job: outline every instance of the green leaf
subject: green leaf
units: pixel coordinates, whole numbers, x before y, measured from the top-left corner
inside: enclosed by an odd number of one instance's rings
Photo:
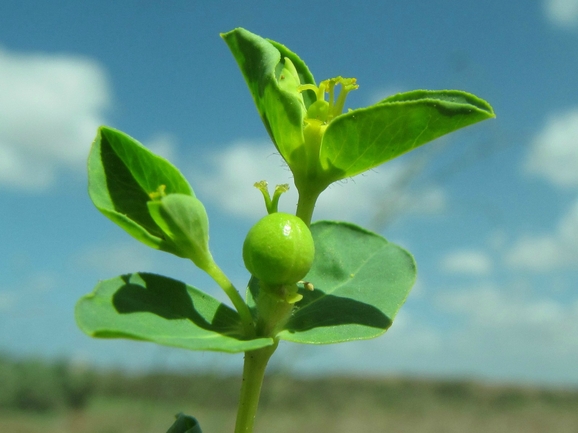
[[[162,276],[146,273],[135,273],[120,276],[112,279],[100,282],[91,294],[86,295],[80,299],[76,307],[75,315],[79,328],[88,335],[101,338],[123,338],[148,341],[163,345],[194,350],[207,350],[229,352],[233,353],[256,349],[273,344],[273,340],[269,338],[259,338],[251,340],[242,340],[242,325],[237,312],[201,291],[182,282]]]
[[[314,285],[314,291],[299,291],[305,298],[296,304],[297,309],[278,336],[282,339],[300,343],[323,344],[373,338],[383,334],[390,326],[396,314],[405,301],[415,281],[416,275],[416,267],[414,259],[407,251],[376,234],[349,223],[324,221],[312,224],[311,229],[315,242],[316,254],[312,269],[305,279]]]
[[[329,183],[341,179],[359,174],[444,135],[469,125],[495,117],[492,107],[485,101],[471,94],[455,90],[434,91],[417,90],[410,92],[394,95],[370,107],[353,110],[334,119],[329,125],[323,137],[320,157],[322,166],[327,170]]]
[[[176,420],[171,427],[167,431],[167,433],[203,433],[198,422],[194,417],[188,416],[180,413],[175,416]]]
[[[92,146],[88,162],[89,194],[95,206],[105,215],[138,240],[151,247],[179,255],[172,242],[166,242],[166,236],[150,214],[147,204],[151,199],[149,194],[158,190],[161,185],[165,185],[166,194],[176,193],[194,196],[193,190],[182,174],[171,163],[149,151],[137,141],[126,134],[117,130],[104,126],[99,128],[97,136]]]
[[[289,58],[295,67],[299,78],[300,84],[311,84],[315,85],[314,77],[305,63],[298,55],[290,50],[282,44],[270,39],[265,39],[270,43],[279,51],[282,58]],[[300,92],[305,103],[305,107],[307,108],[317,100],[315,93],[311,89],[303,92]]]
[[[289,162],[294,150],[303,145],[303,121],[306,111],[306,107],[315,100],[314,94],[308,91],[303,94],[296,89],[300,82],[295,82],[291,85],[280,85],[280,81],[292,78],[286,69],[287,58],[295,68],[301,84],[308,83],[314,84],[313,76],[303,61],[294,53],[279,43],[265,39],[242,28],[238,28],[221,35],[227,44],[236,60],[248,86],[262,120],[272,140],[282,156]]]

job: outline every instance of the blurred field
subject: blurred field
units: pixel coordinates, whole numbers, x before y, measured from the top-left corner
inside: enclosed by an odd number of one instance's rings
[[[319,433],[364,432],[451,433],[455,432],[490,433],[541,432],[578,433],[578,390],[562,390],[492,385],[463,381],[442,381],[395,378],[364,379],[343,377],[303,380],[281,376],[267,377],[256,432],[268,433],[311,432]],[[0,432],[21,433],[164,433],[172,422],[174,414],[181,411],[198,418],[205,433],[232,432],[240,378],[215,376],[182,376],[171,374],[152,374],[132,377],[113,372],[76,371],[63,363],[52,365],[35,362],[8,363],[5,359],[0,365]]]

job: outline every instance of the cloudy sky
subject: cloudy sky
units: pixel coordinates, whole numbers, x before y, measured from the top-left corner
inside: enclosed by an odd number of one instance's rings
[[[417,284],[390,331],[380,339],[332,346],[310,347],[285,343],[272,367],[296,373],[344,372],[471,377],[483,379],[578,385],[578,79],[578,0],[547,0],[524,2],[443,0],[391,2],[293,1],[198,2],[110,1],[56,1],[4,0],[0,5],[0,221],[3,236],[0,245],[0,350],[17,355],[64,356],[98,365],[132,368],[179,367],[241,368],[241,356],[187,352],[134,342],[93,340],[76,330],[72,312],[77,298],[92,290],[96,281],[132,271],[152,271],[179,278],[224,300],[212,282],[190,264],[139,244],[94,209],[86,193],[86,157],[97,127],[103,123],[121,129],[172,161],[184,172],[207,207],[211,222],[211,246],[218,261],[240,288],[247,280],[240,253],[245,231],[264,213],[260,195],[251,184],[264,178],[271,184],[292,182],[289,173],[266,135],[240,73],[219,33],[239,26],[286,44],[306,61],[318,81],[339,75],[357,78],[361,88],[347,98],[350,108],[368,105],[392,93],[420,88],[467,90],[491,102],[498,117],[444,138],[363,175],[332,186],[321,198],[315,218],[350,220],[368,227],[414,252],[420,270]],[[282,200],[282,210],[294,211],[295,194],[290,192]]]

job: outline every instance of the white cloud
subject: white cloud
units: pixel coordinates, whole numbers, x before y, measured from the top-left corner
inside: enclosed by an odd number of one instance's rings
[[[549,382],[578,383],[574,360],[578,358],[578,298],[562,300],[557,300],[544,295],[538,295],[529,287],[498,286],[486,284],[481,286],[443,292],[437,296],[436,306],[445,317],[446,322],[455,324],[447,332],[444,339],[444,350],[450,354],[449,363],[456,363],[456,368],[501,379],[542,381]]]
[[[448,313],[456,314],[465,320],[464,324],[453,333],[455,337],[463,336],[462,343],[466,345],[464,349],[481,353],[493,352],[494,356],[510,358],[509,365],[515,365],[514,359],[518,358],[528,364],[535,362],[534,369],[546,362],[554,368],[555,363],[578,358],[578,298],[563,301],[532,294],[532,290],[518,290],[507,287],[498,287],[487,285],[465,290],[443,292],[438,298],[439,306]]]
[[[227,212],[235,215],[253,219],[264,215],[265,209],[262,195],[253,185],[256,181],[267,180],[271,191],[275,184],[292,184],[291,174],[274,147],[270,142],[261,141],[257,142],[239,141],[234,143],[226,149],[207,155],[206,160],[202,165],[195,166],[190,176],[193,180],[193,184],[203,200],[216,203]],[[280,210],[290,211],[291,207],[296,204],[296,193],[293,186],[288,193],[284,194],[280,202]]]
[[[407,91],[404,86],[398,85],[389,85],[389,86],[378,88],[373,89],[369,94],[368,101],[368,105],[375,104],[390,96],[403,92]]]
[[[0,48],[0,133],[0,185],[5,187],[30,190],[44,190],[52,185],[60,168],[80,168],[84,166],[89,147],[96,133],[97,127],[103,123],[103,113],[110,103],[110,91],[105,74],[101,66],[92,60],[76,56],[66,55],[25,54],[7,52]]]
[[[511,328],[528,329],[532,327],[560,326],[559,322],[567,314],[571,319],[577,312],[573,305],[564,305],[549,298],[533,299],[527,295],[527,291],[495,287],[491,285],[484,285],[467,289],[442,292],[437,298],[442,309],[449,312],[467,317],[470,322],[477,327],[506,329]],[[578,343],[578,334],[576,334],[576,343]]]
[[[39,271],[35,272],[31,272],[6,287],[0,287],[0,312],[4,312],[18,315],[22,315],[23,309],[40,308],[44,308],[44,296],[58,287],[59,284],[57,275],[51,271]]]
[[[488,274],[491,272],[493,265],[491,258],[484,252],[476,250],[457,250],[449,253],[443,257],[440,264],[443,271],[453,274],[463,274],[479,276]]]
[[[556,186],[570,188],[578,186],[578,107],[549,118],[541,132],[534,139],[524,166],[525,172],[543,177]],[[509,267],[540,272],[546,272],[559,269],[578,267],[578,198],[552,231],[539,234],[527,234],[519,238],[505,254],[505,260]]]
[[[320,197],[316,211],[317,219],[330,219],[349,220],[366,225],[369,220],[378,225],[386,223],[399,214],[433,214],[442,212],[446,206],[447,197],[445,191],[440,187],[434,185],[419,189],[412,189],[403,185],[407,172],[412,171],[410,167],[398,161],[392,161],[369,172],[330,186]]]
[[[109,245],[94,245],[87,248],[76,256],[75,261],[75,265],[79,265],[85,268],[96,270],[106,275],[110,275],[123,274],[132,272],[149,271],[154,265],[153,251],[147,248],[139,242],[135,241],[134,242],[120,243]]]
[[[550,118],[542,130],[533,141],[531,149],[525,165],[525,170],[529,173],[544,177],[555,185],[565,187],[578,187],[578,108],[557,115]]]
[[[547,18],[553,23],[562,27],[570,27],[578,25],[578,0],[544,0],[544,6]]]
[[[195,187],[203,200],[212,200],[227,212],[238,216],[254,219],[264,215],[265,210],[261,193],[252,186],[256,181],[267,180],[271,190],[278,184],[288,183],[291,189],[281,197],[279,211],[294,212],[297,201],[297,193],[293,184],[291,172],[270,142],[260,142],[240,141],[207,157],[207,161],[193,170],[192,176]],[[333,184],[321,195],[316,207],[314,219],[326,219],[349,220],[364,224],[384,208],[413,213],[426,213],[439,212],[444,209],[446,200],[445,192],[434,185],[414,192],[399,186],[399,180],[405,177],[410,167],[395,161],[359,176]]]
[[[506,263],[512,267],[541,272],[578,266],[578,198],[573,205],[559,222],[553,233],[538,235],[526,235],[517,241],[506,255]]]
[[[175,138],[172,134],[166,133],[158,133],[143,143],[150,151],[170,161],[174,161],[177,159],[176,156],[177,142]]]

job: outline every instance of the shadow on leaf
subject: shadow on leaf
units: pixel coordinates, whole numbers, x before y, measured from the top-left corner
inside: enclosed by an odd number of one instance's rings
[[[297,304],[298,309],[284,328],[291,333],[307,331],[314,328],[356,324],[386,330],[391,326],[392,320],[377,308],[368,304],[348,298],[325,294],[322,290],[316,289],[311,292],[301,292],[305,298]]]
[[[202,309],[197,308],[185,284],[179,281],[153,274],[142,273],[124,275],[121,277],[125,284],[119,287],[112,297],[112,303],[117,312],[121,314],[127,314],[139,312],[147,312],[169,320],[188,319],[200,328],[223,334],[231,335],[231,330],[240,335],[240,322],[236,312],[221,303],[216,310],[207,308]]]
[[[108,193],[113,204],[115,212],[125,215],[145,229],[154,236],[165,238],[163,233],[150,215],[146,204],[150,199],[146,191],[140,186],[128,167],[122,160],[111,144],[107,136],[103,131],[100,146],[100,158],[104,169]]]

